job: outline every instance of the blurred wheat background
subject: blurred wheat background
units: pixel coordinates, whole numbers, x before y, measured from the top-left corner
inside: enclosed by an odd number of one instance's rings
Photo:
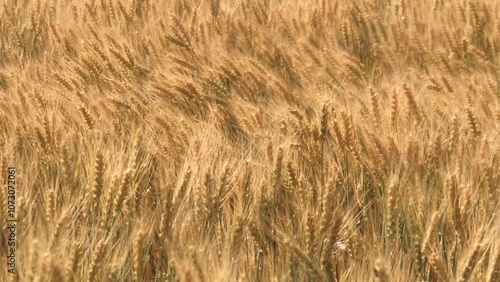
[[[0,177],[4,186],[8,165],[17,167],[17,275],[7,274],[7,186],[1,189],[0,281],[500,281],[500,138],[500,1],[490,0],[377,0],[329,1],[257,0],[227,1],[175,0],[171,1],[135,0],[4,0],[0,8]]]

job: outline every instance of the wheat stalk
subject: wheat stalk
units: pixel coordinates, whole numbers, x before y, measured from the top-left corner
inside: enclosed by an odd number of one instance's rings
[[[82,105],[82,106],[79,107],[79,111],[80,111],[83,117],[88,128],[92,130],[94,127],[94,121],[91,114],[89,112],[86,108],[86,107]]]
[[[95,280],[97,273],[102,265],[102,261],[104,257],[104,248],[105,248],[107,244],[107,239],[106,241],[103,237],[97,244],[92,255],[92,262],[89,269],[87,276],[87,281],[90,282]]]
[[[115,195],[113,203],[113,217],[116,217],[119,211],[123,208],[123,204],[128,193],[130,188],[131,181],[132,175],[132,171],[129,169],[123,173],[121,182],[116,195]]]
[[[104,171],[104,159],[102,152],[98,149],[96,156],[95,165],[94,170],[95,168],[94,184],[92,187],[91,191],[92,203],[92,209],[95,211],[99,205],[100,201],[100,198],[102,194],[104,183],[104,177],[103,179]]]

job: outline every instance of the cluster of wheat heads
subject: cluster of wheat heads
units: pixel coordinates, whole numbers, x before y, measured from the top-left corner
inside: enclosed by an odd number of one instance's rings
[[[17,275],[6,274],[6,188],[0,190],[0,281],[480,281],[500,281],[500,221],[498,213],[500,173],[500,1],[490,0],[356,0],[352,1],[194,0],[155,1],[119,0],[4,0],[0,8],[0,167],[3,186],[8,165],[17,167],[18,256]]]

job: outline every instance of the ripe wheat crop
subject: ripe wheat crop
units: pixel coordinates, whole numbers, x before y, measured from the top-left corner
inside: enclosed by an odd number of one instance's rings
[[[180,0],[166,1],[142,0],[4,0],[0,6],[0,213],[0,281],[496,281],[500,281],[500,1],[490,0],[308,0]],[[11,166],[16,168],[15,208],[16,216],[15,274],[10,272],[9,190],[6,183]]]

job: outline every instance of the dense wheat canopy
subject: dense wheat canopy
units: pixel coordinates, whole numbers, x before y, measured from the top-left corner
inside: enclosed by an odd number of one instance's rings
[[[308,0],[171,0],[4,0],[0,8],[0,195],[0,281],[500,281],[500,36],[500,0]],[[8,273],[8,171],[8,167],[16,167],[17,258],[16,275]]]

